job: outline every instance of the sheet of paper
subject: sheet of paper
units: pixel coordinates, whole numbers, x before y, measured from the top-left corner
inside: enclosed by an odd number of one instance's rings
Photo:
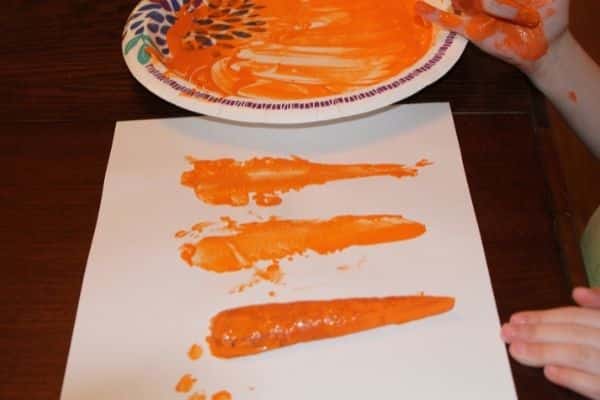
[[[507,356],[499,335],[499,322],[481,241],[448,104],[402,105],[358,118],[318,126],[272,127],[263,125],[243,126],[200,117],[118,122],[105,180],[100,211],[83,284],[62,394],[62,400],[189,399],[194,393],[210,395],[226,389],[233,399],[294,400],[336,398],[348,400],[382,397],[382,398],[440,399],[516,399]],[[225,309],[250,304],[421,293],[455,297],[455,308],[444,314],[337,338],[299,344],[247,357],[220,359],[212,356],[205,341],[212,316]],[[278,242],[280,237],[293,236],[295,228],[275,230],[276,235],[254,236],[254,245],[225,244],[234,249],[230,260],[210,253],[210,245],[198,257],[203,237],[232,237],[249,228],[262,230],[270,221],[295,221],[296,226],[313,223],[324,242],[338,249],[330,252],[309,247],[305,252]],[[340,243],[351,240],[355,227],[378,215],[399,216],[425,227],[424,232],[373,244]],[[268,190],[264,185],[253,192],[250,184],[241,185],[235,167],[246,168],[245,172],[277,186],[294,179],[303,184],[283,193]],[[319,229],[343,215],[355,222],[343,226],[350,239],[343,239],[340,231]],[[187,392],[176,392],[176,386],[186,374],[195,380]],[[200,358],[193,360],[187,354],[194,343],[204,350]],[[315,175],[329,164],[328,181],[317,184]],[[269,266],[283,274],[280,280],[266,274]],[[242,161],[255,159],[264,162],[254,169]],[[312,172],[304,177],[302,162],[313,166]],[[230,268],[232,272],[215,272],[219,268]],[[398,174],[403,168],[414,173]],[[239,190],[232,191],[238,178]]]

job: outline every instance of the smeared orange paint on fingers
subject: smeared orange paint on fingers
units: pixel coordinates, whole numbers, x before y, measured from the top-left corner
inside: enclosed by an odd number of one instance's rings
[[[280,260],[290,256],[299,255],[311,250],[319,254],[330,254],[354,246],[381,244],[416,238],[426,232],[426,227],[421,223],[410,221],[398,215],[369,215],[359,216],[345,215],[326,220],[286,220],[272,219],[268,221],[242,224],[237,226],[235,235],[206,237],[194,244],[188,243],[182,246],[180,255],[189,265],[220,273],[240,270],[252,267],[258,261]]]
[[[181,176],[181,184],[194,190],[197,197],[208,204],[217,205],[246,206],[249,202],[251,195],[258,206],[272,206],[281,203],[281,194],[294,190],[298,191],[309,185],[321,185],[332,181],[379,176],[390,176],[398,178],[413,177],[418,174],[418,169],[431,164],[427,161],[422,160],[413,167],[396,164],[327,164],[311,162],[297,157],[289,158],[253,158],[243,162],[232,159],[198,160],[188,157],[194,169],[184,172]]]
[[[394,324],[399,324],[447,312],[454,307],[454,297],[423,296],[403,296],[376,298],[357,298],[314,301],[303,301],[288,303],[272,303],[248,306],[222,311],[211,319],[210,334],[207,338],[212,355],[221,358],[231,358],[251,355],[287,346],[313,341],[343,336]]]

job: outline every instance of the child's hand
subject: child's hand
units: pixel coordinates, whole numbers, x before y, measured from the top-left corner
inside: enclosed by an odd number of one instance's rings
[[[491,54],[517,66],[527,72],[532,72],[535,68],[535,62],[545,55],[551,45],[567,30],[568,20],[569,0],[453,0],[454,8],[460,15],[450,13],[439,10],[422,1],[418,0],[415,6],[417,14],[425,19],[465,36],[483,50]]]
[[[512,316],[509,322],[502,327],[502,337],[509,345],[509,352],[514,359],[523,364],[536,367],[543,367],[545,376],[551,381],[593,399],[600,399],[600,288],[594,289],[577,288],[573,293],[573,298],[582,307],[567,307],[548,310],[517,313]]]

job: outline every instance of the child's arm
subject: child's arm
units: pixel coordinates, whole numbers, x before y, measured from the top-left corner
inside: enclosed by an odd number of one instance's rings
[[[529,6],[522,6],[523,0],[453,0],[454,7],[462,14],[458,15],[441,11],[421,1],[416,2],[416,12],[424,18],[466,37],[479,47],[488,53],[515,65],[528,75],[533,82],[558,108],[578,135],[595,155],[600,158],[600,113],[597,106],[600,102],[600,68],[583,50],[568,31],[568,0],[529,0]]]

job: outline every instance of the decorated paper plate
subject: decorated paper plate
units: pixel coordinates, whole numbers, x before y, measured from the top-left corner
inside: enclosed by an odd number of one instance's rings
[[[454,34],[437,28],[415,16],[413,8],[414,0],[142,0],[134,9],[126,23],[123,34],[122,49],[127,66],[138,81],[156,95],[178,106],[198,113],[236,121],[266,123],[301,123],[351,116],[383,107],[410,96],[443,76],[459,58],[465,47],[465,40]],[[434,5],[448,9],[450,0],[429,0]]]

